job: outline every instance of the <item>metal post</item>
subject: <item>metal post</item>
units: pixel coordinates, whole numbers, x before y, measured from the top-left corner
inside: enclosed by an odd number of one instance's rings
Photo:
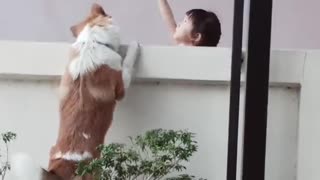
[[[248,48],[247,65],[246,95],[245,102],[245,119],[244,140],[243,167],[242,180],[264,180],[265,176],[266,135],[267,125],[268,93],[269,87],[269,75],[270,53],[271,30],[272,14],[272,0],[250,0],[250,6]]]
[[[227,180],[236,180],[237,170],[237,157],[238,135],[239,113],[240,86],[241,74],[242,50],[243,23],[244,4],[244,0],[235,0],[234,5],[233,33],[232,56],[231,79],[230,96],[229,119],[229,125],[228,148],[227,172]]]

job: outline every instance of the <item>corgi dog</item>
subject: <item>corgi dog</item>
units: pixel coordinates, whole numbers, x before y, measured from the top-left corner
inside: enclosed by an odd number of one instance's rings
[[[88,161],[95,158],[98,158],[100,154],[96,148],[100,145],[104,143],[105,136],[112,123],[113,115],[117,102],[123,98],[127,89],[131,82],[133,69],[139,54],[140,47],[138,43],[131,43],[128,48],[126,56],[122,58],[119,53],[120,41],[119,28],[112,21],[112,17],[105,13],[104,9],[98,4],[93,4],[89,16],[83,21],[71,27],[71,32],[77,40],[72,44],[71,51],[70,60],[60,82],[60,125],[56,144],[51,148],[49,164],[48,170],[36,166],[32,159],[22,154],[15,156],[12,161],[12,167],[18,178],[25,180],[72,180],[81,178],[75,176],[77,165],[80,161]],[[92,179],[89,176],[82,179]]]

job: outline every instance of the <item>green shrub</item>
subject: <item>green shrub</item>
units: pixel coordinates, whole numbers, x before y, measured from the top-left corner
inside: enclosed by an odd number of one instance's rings
[[[16,134],[11,132],[8,132],[1,134],[1,140],[2,140],[4,144],[5,149],[4,152],[2,150],[0,146],[0,176],[2,180],[4,180],[5,177],[7,172],[8,171],[10,170],[9,155],[9,143],[15,139],[16,138]]]
[[[134,180],[138,179],[149,180],[157,180],[161,179],[174,180],[192,180],[196,177],[188,175],[180,175],[176,177],[168,177],[171,173],[180,172],[187,169],[182,163],[188,162],[190,158],[197,150],[197,143],[194,139],[194,134],[187,131],[178,131],[170,130],[157,129],[148,131],[143,135],[139,135],[134,138],[130,137],[131,144],[129,146],[122,144],[113,143],[108,145],[100,145],[98,148],[101,153],[101,158],[95,159],[88,163],[82,161],[79,165],[76,173],[80,176],[84,176],[89,174],[100,180]]]

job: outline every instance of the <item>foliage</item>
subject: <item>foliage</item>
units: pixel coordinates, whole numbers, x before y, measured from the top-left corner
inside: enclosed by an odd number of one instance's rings
[[[7,171],[9,171],[11,167],[10,168],[9,157],[9,143],[15,139],[16,139],[16,134],[11,132],[8,132],[1,134],[1,139],[4,143],[5,149],[5,154],[1,151],[2,149],[0,148],[0,176],[2,180],[4,180],[4,179],[6,175]]]
[[[193,140],[194,134],[187,131],[178,131],[170,130],[157,129],[148,131],[143,135],[139,135],[134,138],[130,137],[131,144],[127,146],[123,144],[112,143],[112,144],[99,146],[98,148],[101,153],[101,157],[88,163],[82,162],[78,165],[77,173],[80,177],[89,174],[93,175],[96,179],[105,180],[134,180],[138,179],[147,180],[157,180],[161,179],[174,180],[192,180],[196,177],[187,175],[181,175],[176,177],[166,178],[169,174],[176,172],[180,172],[187,169],[182,163],[188,162],[193,153],[197,151],[197,142]]]

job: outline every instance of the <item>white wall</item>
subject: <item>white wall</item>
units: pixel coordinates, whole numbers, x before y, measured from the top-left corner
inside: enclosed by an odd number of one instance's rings
[[[199,143],[199,152],[191,159],[189,172],[212,180],[217,179],[225,179],[226,174],[229,94],[230,64],[230,49],[214,48],[161,47],[142,47],[142,54],[137,67],[137,75],[140,81],[132,86],[126,99],[120,103],[117,109],[113,126],[108,135],[107,142],[118,141],[125,142],[127,136],[143,132],[151,128],[160,128],[189,129],[197,134],[197,139]],[[18,133],[18,140],[12,145],[12,152],[23,151],[30,153],[42,167],[46,167],[48,159],[48,152],[57,135],[58,121],[58,109],[57,78],[62,72],[66,59],[63,55],[67,50],[67,44],[45,43],[9,42],[0,42],[0,132],[12,130]],[[300,92],[300,86],[303,75],[306,51],[272,51],[271,74],[270,78],[271,84],[269,101],[266,180],[295,180],[297,160],[297,135]],[[14,178],[9,176],[8,180]]]
[[[0,8],[0,24],[3,24],[0,31],[0,40],[50,41],[71,41],[72,39],[69,30],[70,26],[83,18],[87,14],[90,4],[94,1],[84,0],[79,1],[77,0],[57,0],[53,1],[33,0],[26,1],[16,0],[12,0],[8,1],[2,0]],[[314,19],[320,16],[318,9],[320,6],[320,0],[274,0],[273,28],[272,41],[273,48],[300,49],[320,48],[320,22]],[[112,0],[108,1],[98,0],[117,20],[122,28],[124,43],[133,40],[137,40],[145,44],[172,44],[167,30],[159,15],[157,4],[157,0]],[[219,16],[222,22],[223,35],[220,46],[225,47],[230,47],[232,42],[233,6],[234,0],[186,0],[180,1],[168,0],[172,2],[173,8],[178,20],[182,19],[185,12],[192,8],[203,8],[215,11]]]
[[[320,85],[319,87],[320,81],[319,71],[320,63],[320,51],[310,51],[307,56],[308,61],[306,61],[305,70],[301,91],[300,113],[299,132],[298,166],[298,180],[316,180],[320,179],[320,170],[319,166],[320,158],[320,145],[319,141],[320,135],[320,120],[319,122],[320,115],[319,111],[320,103],[319,99]]]
[[[180,129],[187,129],[196,133],[199,144],[199,150],[191,160],[188,172],[211,180],[218,179],[224,179],[226,175],[226,166],[228,123],[229,91],[228,86],[190,84],[162,83],[158,84],[150,83],[140,83],[133,86],[125,100],[118,106],[114,122],[106,142],[125,142],[126,138],[153,128]],[[11,148],[12,152],[23,151],[29,153],[42,167],[47,167],[49,147],[56,141],[58,123],[58,107],[56,87],[55,82],[45,81],[29,81],[1,80],[0,85],[0,113],[1,125],[0,132],[11,130],[18,133],[18,138]],[[267,180],[294,180],[296,169],[296,137],[296,129],[298,113],[298,90],[288,90],[284,88],[272,88],[270,93],[268,142],[267,161]],[[8,177],[9,180],[14,178]]]

